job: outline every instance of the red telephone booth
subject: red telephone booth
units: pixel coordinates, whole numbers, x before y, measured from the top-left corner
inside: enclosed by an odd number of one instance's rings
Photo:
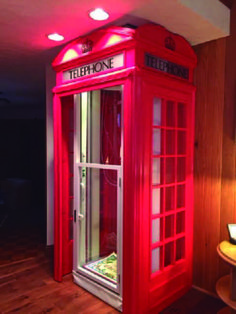
[[[79,38],[67,45],[55,59],[53,66],[57,73],[57,82],[54,91],[55,179],[55,279],[61,281],[64,274],[71,272],[76,283],[126,314],[157,313],[189,289],[192,282],[193,174],[194,97],[193,70],[196,65],[196,57],[190,45],[182,37],[172,33],[157,25],[144,25],[136,29],[113,27],[103,30],[96,31],[85,37]]]

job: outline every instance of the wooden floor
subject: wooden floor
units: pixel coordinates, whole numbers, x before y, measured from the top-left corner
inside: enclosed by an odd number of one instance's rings
[[[51,263],[49,258],[45,256],[44,252],[38,253],[36,257],[30,257],[23,260],[16,261],[9,264],[2,264],[0,267],[0,313],[69,313],[90,313],[113,314],[118,312],[109,306],[90,294],[73,283],[71,275],[67,275],[64,279],[62,283],[58,283],[53,280]]]
[[[114,314],[118,312],[89,293],[73,283],[71,275],[67,275],[64,279],[62,283],[58,283],[53,280],[52,273],[52,268],[50,264],[50,260],[43,252],[36,257],[30,257],[20,261],[13,262],[0,266],[0,313],[24,313],[28,314],[41,313],[62,313],[71,314],[75,313],[92,314]],[[215,314],[225,305],[219,300],[208,296],[192,288],[186,295],[162,312],[164,314]]]
[[[112,314],[119,313],[114,309],[73,283],[71,275],[67,275],[64,279],[62,283],[58,283],[53,280],[52,259],[45,251],[45,241],[35,229],[29,230],[17,231],[15,228],[6,234],[0,232],[0,313],[24,313],[28,314],[47,313],[59,313],[72,314],[76,313],[91,314]],[[191,289],[187,294],[162,312],[164,314],[216,314],[224,305],[220,300],[216,299],[194,289]]]
[[[29,219],[29,221],[20,221],[20,217],[16,218],[15,216],[3,222],[0,228],[0,314],[11,313],[33,314],[42,313],[57,313],[72,314],[76,313],[91,314],[112,314],[119,313],[111,307],[73,283],[71,274],[66,276],[61,284],[53,280],[53,259],[51,254],[46,251],[45,239],[46,229],[41,223],[37,225],[33,219]]]

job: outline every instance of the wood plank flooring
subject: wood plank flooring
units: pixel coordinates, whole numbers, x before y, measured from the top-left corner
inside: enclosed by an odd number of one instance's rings
[[[76,313],[89,314],[114,314],[119,312],[76,285],[73,283],[71,275],[65,276],[63,282],[59,283],[53,280],[52,273],[52,269],[50,259],[42,252],[36,257],[32,257],[0,266],[0,314],[15,313],[29,314],[50,313],[61,313],[72,314]],[[187,294],[162,312],[162,314],[215,314],[225,305],[220,300],[204,294],[192,288]]]
[[[73,283],[71,274],[66,276],[61,284],[53,280],[53,276],[52,257],[48,256],[45,249],[45,245],[39,233],[38,234],[35,229],[27,232],[13,232],[13,230],[7,234],[0,232],[0,314],[14,313],[29,314],[53,313],[76,314],[118,314],[119,312],[78,286]],[[162,312],[162,314],[215,314],[225,305],[219,299],[211,297],[192,288],[188,293]]]
[[[49,255],[45,248],[45,231],[42,227],[38,228],[26,224],[23,228],[16,228],[21,224],[12,224],[12,220],[8,220],[0,230],[0,314],[14,313],[29,314],[49,313],[80,314],[114,314],[119,312],[73,283],[72,274],[65,276],[61,284],[53,280],[53,258]]]
[[[52,275],[52,270],[49,259],[42,255],[35,258],[30,258],[20,261],[0,266],[0,313],[52,313],[89,313],[114,314],[118,312],[106,304],[73,283],[71,275],[66,275],[62,283],[54,282]]]

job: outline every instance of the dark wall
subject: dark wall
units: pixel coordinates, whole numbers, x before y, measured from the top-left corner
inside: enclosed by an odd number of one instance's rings
[[[8,119],[4,120],[0,120],[0,177],[1,185],[6,203],[6,207],[12,211],[16,211],[19,213],[20,208],[22,215],[29,215],[33,214],[36,220],[46,221],[46,189],[45,185],[46,179],[46,145],[45,124],[45,120],[39,119]]]

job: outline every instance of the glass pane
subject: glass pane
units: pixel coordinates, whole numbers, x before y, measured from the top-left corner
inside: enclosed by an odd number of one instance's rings
[[[170,238],[168,237],[173,237],[174,233],[174,215],[169,215],[171,216],[166,216],[165,219],[165,239]]]
[[[121,120],[122,86],[115,86],[108,89],[95,90],[95,91],[83,93],[81,95],[81,108],[80,112],[81,126],[81,162],[98,163],[100,164],[121,165]]]
[[[160,126],[161,124],[161,99],[159,98],[154,98],[153,105],[153,125],[156,126]]]
[[[174,183],[175,181],[175,159],[173,158],[166,158],[166,178],[165,183],[167,184]]]
[[[83,216],[83,220],[85,231],[85,235],[83,240],[85,248],[84,260],[81,260],[81,266],[85,267],[88,270],[113,282],[117,282],[117,186],[117,171],[113,170],[90,168],[86,168],[86,176],[82,177],[80,196],[80,211]]]
[[[186,180],[186,158],[182,157],[184,158],[178,158],[177,161],[177,180],[178,182],[182,182]]]
[[[167,130],[166,133],[166,154],[169,155],[174,155],[175,153],[175,131],[169,130]]]
[[[178,234],[184,232],[185,232],[185,212],[179,212],[178,214],[177,212],[176,221],[176,233]]]
[[[177,208],[181,208],[185,207],[185,185],[178,185],[177,188]]]
[[[152,222],[152,243],[155,243],[160,241],[160,219],[153,219]]]
[[[87,118],[88,104],[87,106],[88,98],[88,94],[86,93],[82,93],[81,95],[80,114],[80,161],[82,162],[86,162],[87,160]]]
[[[174,210],[175,208],[175,187],[173,186],[169,187],[166,187],[165,190],[165,210],[167,211]]]
[[[153,155],[160,155],[161,153],[161,130],[159,129],[153,129]]]
[[[160,248],[156,248],[152,250],[152,268],[151,266],[152,273],[156,272],[160,270]]]
[[[186,126],[186,105],[182,103],[178,103],[178,127],[183,128],[187,127]]]
[[[177,135],[177,153],[180,154],[185,154],[186,152],[186,132],[184,131],[179,131]]]
[[[152,175],[152,184],[160,184],[160,158],[153,158],[153,162]]]
[[[175,103],[172,101],[167,101],[166,104],[166,126],[170,127],[174,127],[175,125]]]
[[[181,259],[185,258],[185,238],[181,238],[177,240],[176,243],[176,261]]]
[[[159,188],[153,188],[152,191],[152,213],[153,215],[158,214],[162,211],[161,209],[162,205],[161,207],[161,202],[163,190]]]
[[[165,251],[164,255],[165,253],[164,260],[164,267],[166,267],[170,265],[171,263],[172,265],[173,257],[174,243],[172,242],[168,243],[165,246]]]

